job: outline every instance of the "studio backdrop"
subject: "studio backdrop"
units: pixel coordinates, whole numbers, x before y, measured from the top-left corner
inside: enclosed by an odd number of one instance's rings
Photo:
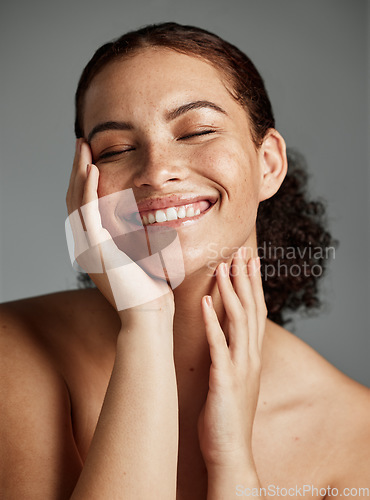
[[[170,21],[199,26],[214,32],[242,49],[254,62],[264,78],[274,109],[278,129],[290,147],[303,154],[309,166],[311,197],[325,199],[330,232],[339,242],[321,287],[324,305],[319,315],[305,319],[297,314],[288,328],[311,345],[338,368],[366,385],[370,385],[369,340],[369,147],[369,48],[370,9],[367,0],[190,0],[150,0],[144,1],[102,0],[52,2],[21,0],[17,2],[2,2],[0,9],[1,90],[0,269],[0,302],[9,301],[78,287],[75,274],[70,264],[64,230],[67,213],[65,199],[74,151],[74,93],[82,69],[98,46],[128,31],[150,23]]]

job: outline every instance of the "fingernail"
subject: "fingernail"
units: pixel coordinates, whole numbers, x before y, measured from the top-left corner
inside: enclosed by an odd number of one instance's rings
[[[205,298],[206,304],[208,307],[212,307],[212,300],[211,296],[206,296]]]
[[[220,263],[220,269],[221,275],[226,277],[228,273],[227,263],[226,265],[226,263],[222,263],[221,265]]]

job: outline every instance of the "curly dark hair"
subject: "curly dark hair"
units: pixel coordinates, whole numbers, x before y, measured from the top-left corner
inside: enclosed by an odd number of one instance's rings
[[[307,166],[303,156],[296,151],[287,149],[288,172],[278,192],[272,197],[260,203],[256,220],[258,249],[261,257],[261,269],[265,299],[268,310],[268,318],[282,326],[291,320],[287,316],[288,311],[316,312],[322,304],[319,298],[319,279],[325,274],[328,257],[334,256],[338,241],[332,237],[327,228],[326,203],[321,199],[312,200],[309,195]]]
[[[308,173],[305,161],[299,153],[287,150],[288,172],[278,192],[272,197],[260,203],[257,216],[257,240],[262,272],[265,298],[269,319],[281,325],[288,323],[287,312],[296,310],[307,311],[317,310],[321,305],[318,288],[319,278],[325,274],[328,249],[334,249],[338,243],[328,232],[325,214],[325,203],[321,200],[312,201],[307,192]],[[258,150],[268,130],[275,127],[275,121],[270,101],[262,78],[251,60],[238,48],[214,34],[200,28],[172,23],[160,23],[146,26],[138,30],[127,33],[115,40],[105,44],[97,50],[83,71],[78,84],[75,99],[76,112],[75,119],[75,133],[77,138],[84,137],[83,118],[85,94],[93,78],[111,61],[131,57],[139,51],[151,47],[161,47],[202,58],[212,64],[221,74],[232,97],[243,106],[248,116],[254,145]],[[77,280],[80,287],[95,287],[88,275],[79,272]]]

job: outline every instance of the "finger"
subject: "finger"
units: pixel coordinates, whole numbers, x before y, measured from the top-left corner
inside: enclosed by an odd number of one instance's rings
[[[229,335],[229,344],[230,354],[234,361],[241,361],[246,357],[248,346],[248,320],[246,312],[241,303],[231,282],[227,265],[223,263],[218,266],[216,275],[217,283],[222,301],[225,309],[229,325],[228,333]]]
[[[261,352],[266,325],[267,310],[262,283],[262,279],[260,269],[260,260],[257,256],[257,258],[252,260],[248,264],[248,269],[250,281],[252,288],[255,302],[256,306],[256,313],[258,329],[258,346],[259,352]]]
[[[87,165],[92,163],[92,155],[90,147],[88,143],[82,139],[81,141],[80,148],[76,163],[75,182],[74,189],[79,201],[81,200],[81,197],[87,177],[86,170]]]
[[[77,159],[79,155],[79,154],[81,139],[76,139],[75,147],[75,151],[73,163],[69,181],[69,183],[66,195],[66,199],[68,211],[69,215],[70,214],[77,208],[71,205],[72,200],[72,196],[75,178],[75,175],[77,167]]]
[[[92,157],[90,147],[83,139],[79,139],[76,143],[76,149],[70,180],[69,187],[67,193],[67,205],[70,213],[76,209],[81,207],[84,185],[87,177],[86,172],[86,166],[92,162]]]
[[[108,231],[103,228],[99,207],[98,192],[97,194],[99,179],[99,171],[95,165],[89,164],[87,171],[87,176],[83,192],[81,210],[90,242],[91,246],[94,247],[107,240],[110,239],[110,235]]]
[[[229,357],[229,351],[225,336],[219,322],[213,306],[212,299],[210,296],[203,296],[201,303],[203,318],[205,326],[207,340],[209,345],[211,360],[214,367],[221,370],[225,368]]]
[[[99,258],[104,270],[111,270],[132,263],[132,260],[121,250],[117,246],[108,230],[103,227],[98,196],[99,170],[94,164],[90,163],[83,193],[81,212],[83,216],[90,245],[91,265],[95,265]]]
[[[84,142],[83,138],[77,138],[76,141],[75,153],[72,168],[72,177],[74,181],[74,179],[78,169],[78,166],[81,155],[81,151],[82,143]]]
[[[245,248],[241,247],[235,255],[233,262],[233,267],[235,270],[233,278],[233,285],[239,299],[246,314],[248,323],[247,332],[241,332],[242,336],[247,338],[247,350],[244,349],[244,344],[240,338],[238,341],[239,345],[243,348],[239,355],[258,352],[258,325],[256,304],[248,269],[248,265],[245,259]]]
[[[76,262],[84,269],[81,259],[78,259],[79,256],[88,250],[89,246],[87,239],[86,229],[81,215],[79,209],[81,205],[82,194],[80,192],[76,197],[75,188],[76,173],[81,159],[81,147],[83,140],[82,138],[76,139],[74,159],[67,192],[66,195],[66,201],[68,213],[69,214],[65,222],[67,241],[73,267]]]

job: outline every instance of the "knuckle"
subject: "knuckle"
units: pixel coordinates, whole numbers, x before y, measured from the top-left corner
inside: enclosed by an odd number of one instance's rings
[[[222,330],[216,320],[211,320],[210,325],[209,323],[209,328],[213,333],[213,337],[216,343],[221,344],[223,341],[224,343],[225,337],[224,333]]]
[[[241,331],[248,331],[249,325],[249,323],[248,318],[246,314],[241,314],[239,313],[232,317],[231,320],[237,327],[241,329]]]
[[[214,336],[213,334],[214,345],[218,346],[219,347],[223,346],[225,342],[224,334],[218,328],[215,332]]]
[[[260,354],[257,352],[253,352],[255,353],[250,354],[249,359],[249,367],[252,373],[257,374],[259,374],[261,372],[262,364],[262,360]]]
[[[239,322],[240,322],[244,325],[247,325],[248,323],[248,312],[245,308],[241,307],[240,308],[238,307],[233,313],[234,319]]]
[[[259,310],[260,308],[260,313],[262,317],[266,317],[268,313],[267,307],[265,302],[263,300],[263,302],[260,307]]]
[[[247,306],[246,311],[248,315],[256,315],[257,313],[257,307],[255,303],[248,303]]]

